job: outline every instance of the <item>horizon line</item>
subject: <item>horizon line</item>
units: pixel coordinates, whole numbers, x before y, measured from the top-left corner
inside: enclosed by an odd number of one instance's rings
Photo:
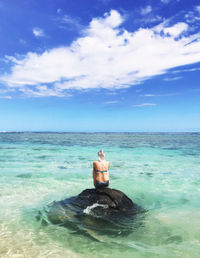
[[[189,133],[200,133],[200,129],[199,131],[57,131],[51,130],[53,131],[43,130],[39,131],[41,130],[36,131],[38,130],[31,131],[33,130],[16,130],[1,130],[0,133],[86,133],[90,134],[97,133],[144,133],[148,134],[155,133]]]

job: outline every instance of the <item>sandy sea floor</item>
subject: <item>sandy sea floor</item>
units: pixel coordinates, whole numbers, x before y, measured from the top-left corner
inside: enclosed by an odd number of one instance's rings
[[[200,195],[200,134],[129,134],[117,133],[111,134],[47,133],[0,133],[0,257],[42,257],[123,257],[178,257],[199,257],[200,249],[200,207],[199,203]],[[86,188],[92,188],[92,161],[96,158],[96,154],[100,147],[104,149],[111,164],[110,171],[111,187],[123,191],[135,202],[148,210],[142,224],[138,226],[127,236],[120,236],[112,237],[108,235],[103,235],[92,231],[85,235],[70,229],[50,224],[44,225],[36,219],[38,211],[43,211],[48,204],[55,200],[60,200],[78,194]]]

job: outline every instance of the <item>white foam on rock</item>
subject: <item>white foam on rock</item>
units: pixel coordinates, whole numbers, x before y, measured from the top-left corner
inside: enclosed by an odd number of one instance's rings
[[[103,207],[105,209],[109,208],[108,207],[108,205],[101,204],[97,203],[92,204],[94,205],[88,206],[83,210],[83,213],[88,214],[90,214],[93,209],[97,207]]]

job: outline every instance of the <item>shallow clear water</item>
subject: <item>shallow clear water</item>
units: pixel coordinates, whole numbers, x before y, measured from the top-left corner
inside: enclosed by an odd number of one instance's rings
[[[155,134],[111,133],[84,134],[74,133],[0,133],[0,257],[120,257],[124,254],[124,257],[199,257],[200,249],[200,207],[199,203],[200,197],[200,134]],[[92,188],[92,161],[96,159],[96,154],[99,148],[103,148],[111,165],[110,169],[111,187],[121,190],[127,194],[133,201],[148,210],[141,225],[136,227],[130,235],[113,237],[90,231],[88,236],[78,233],[74,230],[50,224],[46,226],[35,220],[39,210],[43,210],[48,204],[55,200],[60,200],[78,194],[86,188]]]

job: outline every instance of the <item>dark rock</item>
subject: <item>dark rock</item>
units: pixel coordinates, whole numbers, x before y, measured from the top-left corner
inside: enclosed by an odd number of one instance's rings
[[[104,188],[100,189],[87,189],[82,192],[77,196],[71,197],[61,201],[54,202],[47,207],[46,212],[47,220],[52,223],[68,227],[68,228],[86,230],[87,232],[92,230],[104,232],[110,232],[120,234],[123,232],[127,232],[131,230],[133,222],[136,218],[136,215],[143,213],[145,210],[136,204],[135,204],[122,192],[118,190],[109,188]]]
[[[67,169],[67,167],[65,166],[58,166],[59,169]]]
[[[178,235],[176,235],[169,237],[166,239],[166,241],[167,244],[175,243],[179,244],[183,241],[182,237]]]
[[[22,178],[31,178],[32,176],[32,174],[30,173],[25,173],[21,174],[18,174],[17,177]]]

